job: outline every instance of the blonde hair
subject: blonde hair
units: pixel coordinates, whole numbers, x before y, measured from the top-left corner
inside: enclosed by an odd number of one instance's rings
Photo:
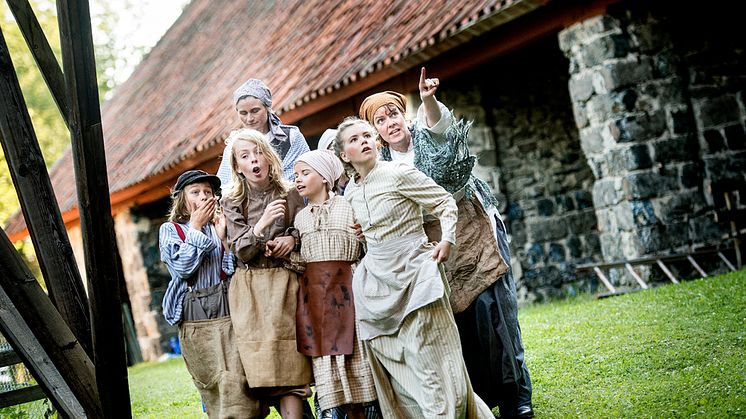
[[[251,187],[243,174],[239,173],[235,153],[235,143],[238,141],[243,141],[255,144],[267,160],[269,165],[269,171],[268,175],[271,186],[283,196],[293,186],[283,179],[282,161],[267,140],[265,135],[253,129],[243,128],[245,129],[233,130],[226,141],[232,149],[228,157],[233,184],[231,188],[227,193],[227,198],[231,199],[237,202],[241,202],[245,201],[251,192]]]
[[[344,141],[342,135],[343,131],[353,126],[360,124],[365,126],[374,135],[374,139],[378,135],[376,129],[367,121],[356,116],[347,116],[337,128],[337,132],[333,140],[334,150],[335,153],[342,163],[344,168],[345,174],[347,174],[350,179],[354,179],[357,177],[358,173],[350,163],[346,162],[341,158],[341,154],[344,148]],[[378,144],[376,140],[376,151],[378,151]]]
[[[170,207],[169,212],[168,220],[172,222],[186,223],[190,220],[191,214],[187,207],[186,197],[183,189],[175,194],[172,193],[172,202]]]

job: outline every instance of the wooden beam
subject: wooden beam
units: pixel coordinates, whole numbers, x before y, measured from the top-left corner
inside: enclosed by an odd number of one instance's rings
[[[691,255],[688,255],[687,258],[693,267],[697,270],[700,275],[704,278],[709,277],[706,273],[699,265]]]
[[[28,0],[6,0],[37,65],[65,122],[69,126],[69,107],[66,98],[64,76],[57,60]]]
[[[57,0],[57,7],[63,59],[63,66],[70,106],[72,157],[74,165],[87,277],[90,290],[92,331],[97,383],[104,417],[117,418],[130,418],[131,413],[120,297],[120,282],[124,280],[123,270],[119,259],[109,198],[109,190],[97,83],[89,6],[87,0]]]
[[[97,392],[95,372],[92,362],[59,313],[55,308],[5,234],[3,230],[0,230],[0,329],[17,354],[29,369],[59,410],[69,417],[73,418],[84,417],[86,413],[91,417],[103,417]]]
[[[649,288],[647,284],[634,270],[631,264],[627,263],[626,262],[625,267],[627,270],[633,277],[643,289],[647,289]]]
[[[6,407],[26,403],[33,401],[42,399],[46,397],[45,393],[41,387],[37,385],[30,386],[0,393],[0,409]]]
[[[679,284],[679,282],[674,276],[664,263],[659,259],[655,261],[657,262],[656,263],[665,274],[671,281],[671,282],[675,284]]]
[[[3,35],[0,29],[0,140],[9,169],[32,240],[50,298],[86,351],[92,351],[88,303],[85,291],[55,197],[49,176]]]
[[[595,266],[594,271],[599,279],[606,287],[610,292],[615,293],[616,291],[615,287],[612,284],[606,277],[602,271],[597,267],[596,268]]]

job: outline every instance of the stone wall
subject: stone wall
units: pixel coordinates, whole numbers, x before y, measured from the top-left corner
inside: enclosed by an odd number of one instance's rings
[[[716,223],[710,186],[727,179],[744,185],[743,124],[744,118],[742,93],[744,82],[743,37],[727,37],[717,27],[727,27],[721,18],[728,14],[718,7],[711,17],[696,8],[696,12],[687,12],[666,3],[627,2],[611,9],[609,13],[574,24],[559,34],[560,47],[570,61],[569,91],[583,151],[594,174],[593,197],[599,224],[602,252],[606,260],[630,259],[646,255],[687,250],[700,245],[718,243],[724,230]],[[614,281],[625,282],[624,276],[615,276]]]
[[[567,89],[567,61],[559,50],[556,39],[549,38],[456,78],[443,81],[438,97],[458,114],[474,120],[470,141],[471,151],[479,157],[475,174],[488,181],[501,204],[501,211],[510,234],[513,266],[520,301],[533,301],[594,288],[596,282],[590,277],[575,275],[575,264],[601,260],[596,218],[591,191],[593,176],[583,156]]]
[[[132,313],[133,320],[138,341],[144,361],[155,361],[164,353],[161,344],[161,333],[158,326],[157,318],[159,314],[154,308],[152,295],[146,267],[139,242],[142,231],[147,231],[150,223],[145,219],[140,218],[136,223],[129,210],[118,213],[114,218],[118,248],[121,257],[127,292]]]
[[[158,240],[159,227],[166,219],[170,197],[150,204],[132,208],[130,212],[133,223],[138,226],[137,233],[139,246],[138,250],[142,258],[142,268],[147,278],[147,285],[150,291],[148,303],[141,308],[153,314],[153,327],[157,329],[160,335],[157,344],[161,354],[172,352],[170,340],[178,335],[178,329],[174,326],[169,325],[164,319],[161,306],[166,288],[170,280],[170,276],[165,265],[160,259]]]

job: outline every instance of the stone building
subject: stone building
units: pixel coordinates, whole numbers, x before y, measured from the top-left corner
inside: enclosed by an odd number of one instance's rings
[[[250,76],[264,79],[274,92],[276,109],[284,122],[298,125],[313,147],[319,134],[355,111],[368,93],[388,89],[407,92],[414,110],[419,67],[426,66],[430,75],[441,78],[440,100],[474,123],[470,139],[472,152],[478,155],[477,171],[497,195],[509,231],[520,300],[531,301],[596,289],[595,277],[575,273],[578,264],[640,257],[718,243],[729,228],[716,220],[727,192],[730,206],[746,206],[746,137],[745,133],[746,39],[739,30],[734,4],[717,0],[693,9],[672,1],[450,0],[381,3],[369,1],[245,2],[193,0],[170,30],[102,109],[112,202],[120,251],[125,267],[126,289],[143,355],[149,360],[168,350],[168,338],[176,332],[161,319],[160,304],[169,276],[158,256],[157,230],[168,209],[168,188],[182,171],[193,168],[215,171],[225,136],[239,124],[230,104],[232,90]],[[66,181],[72,163],[67,155],[54,168],[52,179],[73,244],[80,243],[74,187]],[[20,215],[5,229],[14,240],[26,235]],[[628,281],[622,274],[611,280]]]

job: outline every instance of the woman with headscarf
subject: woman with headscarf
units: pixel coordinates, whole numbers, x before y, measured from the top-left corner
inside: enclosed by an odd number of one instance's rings
[[[283,169],[283,176],[285,180],[292,181],[294,164],[298,157],[310,149],[300,130],[295,126],[283,124],[272,108],[272,96],[270,90],[260,79],[249,79],[236,90],[233,95],[233,104],[243,127],[254,129],[266,135],[268,141],[281,158]],[[231,146],[227,144],[217,175],[223,184],[222,189],[226,190],[232,185],[231,172],[228,162]]]
[[[473,349],[464,353],[466,364],[475,392],[490,406],[499,405],[502,417],[533,417],[531,395],[532,391],[529,373],[524,361],[524,353],[517,311],[516,291],[511,269],[506,230],[497,209],[497,203],[487,184],[471,173],[477,158],[468,151],[467,140],[470,124],[462,120],[454,121],[452,113],[434,97],[440,80],[426,78],[426,69],[422,67],[419,88],[422,104],[417,111],[417,120],[410,126],[405,119],[406,98],[397,92],[387,91],[374,94],[364,99],[358,115],[375,126],[382,143],[380,158],[389,161],[405,161],[420,170],[453,195],[458,207],[458,220],[456,228],[457,247],[446,267],[451,292],[450,299],[463,347]],[[430,240],[439,241],[441,234],[438,222],[425,216],[425,229]]]

